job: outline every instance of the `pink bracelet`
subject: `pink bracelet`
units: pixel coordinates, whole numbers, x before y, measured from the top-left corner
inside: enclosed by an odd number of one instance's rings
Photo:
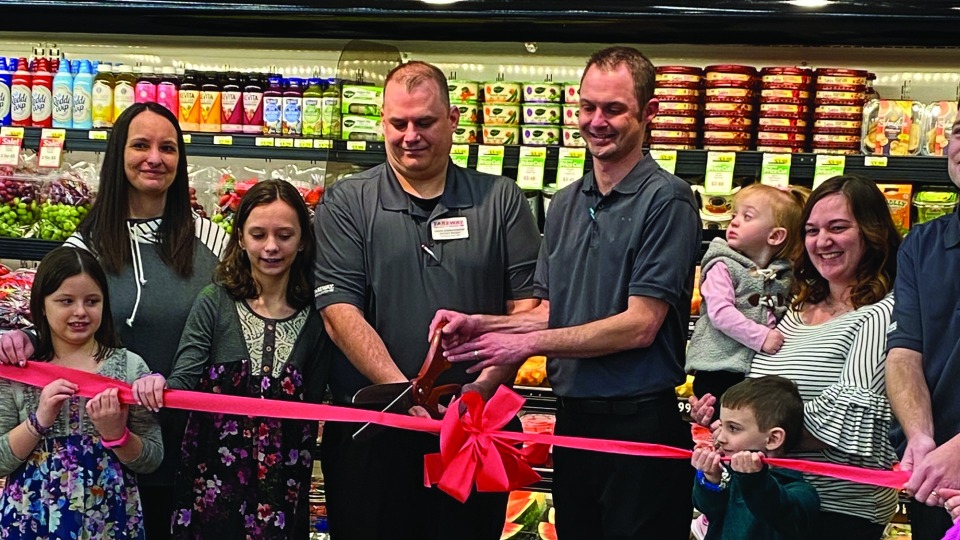
[[[108,440],[101,437],[101,443],[104,447],[109,448],[114,448],[122,446],[127,442],[129,438],[131,433],[127,427],[125,427],[123,435],[119,438],[114,440]]]

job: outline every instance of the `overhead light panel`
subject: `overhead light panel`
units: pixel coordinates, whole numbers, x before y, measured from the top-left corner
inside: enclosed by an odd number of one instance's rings
[[[421,0],[425,3],[435,5],[446,5],[456,3],[462,0]]]
[[[788,0],[786,3],[799,7],[810,8],[815,8],[824,7],[833,3],[829,0]]]

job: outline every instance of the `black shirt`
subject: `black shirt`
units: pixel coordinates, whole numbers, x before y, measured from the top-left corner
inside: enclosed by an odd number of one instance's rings
[[[674,388],[684,381],[684,352],[687,333],[694,272],[701,236],[701,224],[689,184],[661,169],[651,157],[646,156],[605,196],[598,191],[593,171],[557,193],[551,202],[536,273],[536,296],[550,301],[549,328],[574,326],[610,317],[626,310],[629,296],[643,296],[662,300],[670,306],[662,326],[651,346],[587,359],[551,358],[548,362],[548,375],[555,394],[566,397],[594,398],[643,396]]]
[[[405,375],[412,378],[419,371],[428,350],[428,326],[438,308],[446,308],[468,313],[505,314],[507,301],[533,297],[533,278],[540,239],[535,222],[522,193],[512,180],[457,167],[449,164],[444,192],[433,211],[428,214],[404,192],[390,166],[383,164],[335,184],[325,194],[314,221],[318,244],[315,297],[318,310],[338,302],[357,306],[382,339],[395,362]],[[335,401],[348,403],[356,391],[370,384],[339,351],[335,353],[330,383]],[[465,218],[468,238],[435,240],[431,224],[442,218]],[[468,383],[477,377],[466,373],[462,363],[442,376],[440,382]]]

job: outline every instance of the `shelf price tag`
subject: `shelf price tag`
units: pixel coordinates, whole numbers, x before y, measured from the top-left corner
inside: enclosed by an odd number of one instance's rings
[[[93,140],[106,141],[108,138],[108,132],[104,130],[89,130],[88,133],[88,139]],[[186,135],[183,136],[186,137]]]
[[[813,189],[816,189],[820,184],[829,179],[843,174],[845,166],[845,160],[846,156],[842,155],[838,155],[818,154],[816,158],[815,169],[813,183]]]
[[[213,145],[225,145],[229,146],[233,144],[233,137],[229,135],[215,135],[213,138]]]
[[[19,127],[5,126],[0,129],[0,137],[11,137],[23,139],[24,135],[24,127]]]
[[[333,149],[333,141],[328,139],[317,139],[313,141],[315,149]]]
[[[583,148],[569,147],[560,147],[557,168],[557,177],[556,181],[557,189],[561,189],[582,177],[586,158],[586,150]]]
[[[43,129],[40,142],[38,161],[38,167],[60,168],[61,160],[65,137],[65,130],[61,129]]]
[[[733,190],[733,178],[736,159],[736,152],[721,152],[709,151],[707,159],[704,194],[730,194]]]
[[[310,139],[294,139],[294,146],[297,148],[306,148],[313,149],[313,141]]]
[[[478,148],[477,171],[495,175],[502,175],[502,171],[504,155],[504,146],[500,145],[489,146],[487,145],[480,145]]]
[[[787,187],[789,184],[789,180],[792,158],[791,154],[773,153],[764,153],[762,159],[761,176],[760,183],[776,187]]]
[[[452,145],[450,154],[453,162],[456,165],[463,168],[467,168],[468,164],[470,146],[465,144],[463,145],[456,144]]]
[[[366,151],[366,141],[347,141],[346,145],[346,149],[350,151]]]
[[[22,138],[7,136],[2,136],[0,139],[0,165],[18,166],[20,151],[22,143]]]
[[[865,156],[864,161],[864,165],[867,167],[887,167],[888,163],[888,156]]]
[[[518,176],[517,181],[520,188],[526,190],[542,190],[543,186],[543,178],[547,152],[545,147],[537,147],[521,146],[519,157]]]
[[[186,133],[183,134],[183,139],[185,144],[191,144],[192,142],[192,134]],[[218,144],[216,141],[217,137],[214,137],[214,144]]]
[[[274,138],[266,137],[255,137],[255,146],[260,147],[272,147],[276,144]]]
[[[663,169],[672,174],[675,174],[677,161],[677,150],[650,150],[649,152],[651,156]]]
[[[294,143],[292,138],[275,138],[275,144],[277,147],[288,148],[294,148]]]

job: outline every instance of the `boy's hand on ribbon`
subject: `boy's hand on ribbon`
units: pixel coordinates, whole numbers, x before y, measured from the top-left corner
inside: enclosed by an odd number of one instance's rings
[[[735,472],[748,474],[755,473],[762,471],[764,467],[763,459],[766,458],[762,452],[741,451],[736,453],[731,457],[730,466]]]
[[[705,479],[714,484],[719,484],[721,480],[722,469],[720,464],[722,455],[715,451],[698,448],[694,450],[691,459],[691,465],[698,470],[703,472]]]

